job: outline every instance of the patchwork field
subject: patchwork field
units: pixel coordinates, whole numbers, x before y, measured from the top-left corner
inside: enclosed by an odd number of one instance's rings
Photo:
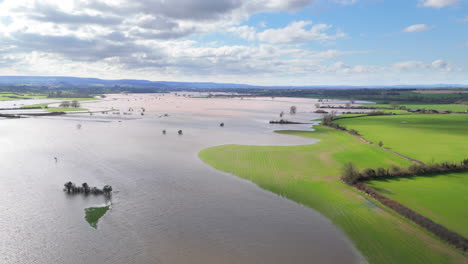
[[[249,180],[265,189],[319,211],[345,232],[370,263],[462,263],[466,261],[465,257],[413,224],[367,199],[339,180],[341,166],[350,160],[360,167],[388,167],[392,165],[409,166],[409,161],[384,151],[378,147],[366,144],[346,133],[326,127],[318,126],[315,131],[279,131],[279,133],[321,139],[318,143],[312,145],[290,146],[251,146],[227,145],[214,147],[203,150],[199,153],[201,159],[216,168]]]
[[[404,178],[371,181],[366,183],[388,197],[393,199],[403,204],[442,225],[468,238],[468,225],[465,223],[468,218],[468,209],[467,205],[468,199],[468,173],[452,173],[437,176]]]
[[[438,114],[432,115],[415,114],[413,115],[374,116],[336,120],[337,123],[350,129],[355,129],[365,138],[375,143],[382,141],[384,146],[394,151],[427,163],[449,161],[460,161],[468,157],[468,140],[466,140],[468,133],[468,114],[458,114],[442,115]]]
[[[467,110],[468,110],[468,105],[456,104],[417,104],[413,103],[409,104],[404,103],[398,105],[400,106],[404,106],[408,109],[424,109],[442,111],[448,111],[463,112]],[[371,106],[379,108],[387,108],[391,106],[388,104],[376,104]]]

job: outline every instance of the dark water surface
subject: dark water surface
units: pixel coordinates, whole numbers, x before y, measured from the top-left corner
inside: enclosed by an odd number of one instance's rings
[[[270,145],[309,144],[314,140],[272,133],[277,127],[266,122],[289,106],[291,102],[237,102],[232,106],[228,100],[186,99],[130,96],[91,104],[101,107],[115,107],[123,110],[141,105],[147,108],[144,117],[137,113],[130,116],[104,114],[0,120],[0,263],[233,263],[358,263],[361,258],[347,238],[326,219],[316,212],[263,190],[249,182],[216,170],[203,163],[197,156],[198,151],[209,146],[231,143]],[[91,227],[84,219],[84,208],[105,205],[104,197],[66,195],[62,190],[64,183],[70,180],[77,183],[87,182],[92,186],[113,185],[112,208],[100,219],[97,229]],[[307,112],[310,102],[294,102],[302,112],[294,117],[305,121],[319,117]],[[309,125],[280,127],[306,129]],[[182,129],[185,135],[177,136],[177,129]],[[166,110],[170,117],[159,118]],[[225,123],[225,128],[218,127],[221,121]],[[200,100],[193,105],[189,104],[194,100]],[[167,129],[167,136],[160,132]]]

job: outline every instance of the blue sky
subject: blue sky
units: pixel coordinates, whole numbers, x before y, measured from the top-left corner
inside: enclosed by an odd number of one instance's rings
[[[274,85],[372,85],[453,83],[468,84],[468,0],[228,0],[140,0],[88,1],[72,0],[0,0],[0,75],[54,75],[107,78],[137,78],[155,80],[231,82]]]

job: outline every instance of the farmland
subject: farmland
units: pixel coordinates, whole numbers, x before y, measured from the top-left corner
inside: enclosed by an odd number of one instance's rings
[[[407,221],[358,194],[339,180],[341,166],[350,160],[362,168],[379,166],[386,167],[393,165],[408,166],[410,162],[374,146],[366,144],[354,137],[341,131],[319,126],[315,132],[299,131],[280,131],[279,133],[320,139],[321,141],[313,145],[289,146],[285,147],[273,146],[252,146],[226,145],[206,149],[200,152],[201,159],[216,168],[239,176],[255,183],[261,187],[319,211],[344,231],[371,263],[445,263],[462,262],[464,258],[444,244]]]
[[[366,183],[381,193],[405,205],[442,225],[467,237],[468,235],[468,228],[466,224],[466,219],[468,219],[468,211],[466,204],[468,189],[468,173],[453,173],[435,176],[403,178],[371,181]]]
[[[385,147],[402,154],[422,161],[426,163],[449,161],[460,161],[467,157],[468,142],[466,139],[468,128],[468,115],[462,114],[440,115],[428,115],[417,114],[413,115],[373,116],[338,120],[335,122],[350,129],[355,129],[365,138],[375,143],[382,141]]]

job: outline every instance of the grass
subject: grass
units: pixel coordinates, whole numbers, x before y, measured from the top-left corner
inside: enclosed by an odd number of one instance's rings
[[[424,109],[442,111],[446,111],[463,112],[468,109],[468,105],[456,104],[424,104],[410,103],[408,104],[399,104],[399,106],[404,106],[408,109]],[[388,104],[374,104],[370,105],[365,105],[377,108],[388,108],[391,106]]]
[[[26,93],[20,93],[4,92],[0,92],[0,101],[12,100],[27,99],[31,99],[36,98],[41,99],[46,98],[46,95],[42,94]]]
[[[85,108],[75,108],[67,107],[69,108],[63,107],[49,107],[47,106],[51,103],[43,103],[39,104],[27,105],[21,107],[21,109],[27,109],[36,108],[40,107],[49,112],[57,112],[76,111],[85,111],[89,109]]]
[[[449,161],[460,161],[468,157],[467,151],[468,147],[467,133],[468,131],[468,114],[454,114],[444,115],[436,114],[432,115],[416,114],[411,115],[375,116],[345,119],[340,119],[335,122],[350,129],[355,129],[365,138],[375,143],[382,141],[385,147],[402,154],[422,161],[426,163]]]
[[[371,181],[366,183],[385,195],[403,204],[442,225],[468,238],[468,225],[465,223],[468,218],[468,209],[466,205],[468,198],[468,172],[464,173],[455,173],[426,177],[421,177],[403,178],[387,180],[379,180]]]
[[[97,224],[99,220],[110,208],[109,204],[108,206],[98,207],[94,207],[86,208],[85,211],[85,217],[86,221],[90,224],[91,227],[96,228],[97,228]]]
[[[58,112],[75,111],[85,111],[89,109],[83,108],[70,108],[54,107],[51,107],[44,109],[49,112]]]
[[[279,131],[278,133],[321,139],[318,143],[311,145],[289,146],[253,146],[227,145],[214,147],[203,150],[199,153],[200,158],[217,169],[231,173],[254,182],[260,187],[319,211],[345,232],[370,263],[463,263],[467,258],[413,224],[391,212],[376,205],[339,180],[341,166],[351,160],[360,167],[387,167],[391,165],[408,166],[410,162],[374,146],[366,144],[354,137],[344,132],[317,125],[316,131]]]

